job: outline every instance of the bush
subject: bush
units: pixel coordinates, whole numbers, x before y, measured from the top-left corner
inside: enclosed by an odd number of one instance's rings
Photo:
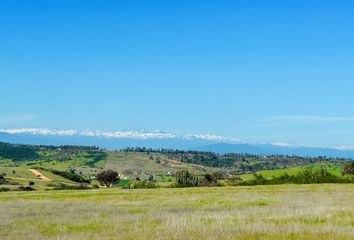
[[[0,175],[0,184],[5,184],[6,182],[5,177],[2,175]]]
[[[223,186],[218,182],[218,178],[217,180],[218,175],[206,173],[205,175],[204,173],[204,177],[203,179],[199,181],[198,186],[209,186],[207,187],[216,186]]]
[[[345,175],[354,175],[354,162],[350,163],[349,163],[345,165],[342,173],[343,177]]]
[[[0,192],[6,192],[12,190],[10,188],[4,187],[0,187]]]
[[[31,191],[36,190],[30,186],[20,186],[16,189],[19,191]]]
[[[134,182],[131,186],[131,188],[137,189],[141,189],[156,188],[158,187],[156,183],[149,181],[138,181]]]
[[[211,174],[207,173],[204,175],[204,180],[209,183],[215,182],[216,180]]]
[[[239,183],[243,181],[243,179],[238,176],[232,176],[230,177],[226,180],[227,184],[231,186],[235,186],[239,184]]]
[[[86,184],[72,185],[68,185],[60,183],[61,184],[54,185],[53,191],[54,190],[84,190],[91,189],[91,187],[90,186]]]

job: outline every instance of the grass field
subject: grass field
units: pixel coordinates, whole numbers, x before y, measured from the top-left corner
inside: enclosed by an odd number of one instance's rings
[[[0,192],[0,239],[126,239],[332,239],[354,239],[354,184],[324,184],[322,185],[291,185],[240,187],[206,188],[133,190],[111,189],[103,189],[84,191]]]
[[[330,173],[336,176],[341,176],[341,174],[343,167],[343,163],[339,162],[338,163],[334,162],[320,162],[306,166],[295,167],[291,168],[281,169],[269,170],[265,170],[257,171],[257,174],[262,174],[265,178],[269,179],[274,177],[278,177],[284,174],[293,175],[295,175],[302,171],[307,170],[305,169],[312,170],[318,170],[322,168],[324,168]],[[254,174],[244,174],[240,176],[240,177],[245,180],[249,180],[254,178]]]

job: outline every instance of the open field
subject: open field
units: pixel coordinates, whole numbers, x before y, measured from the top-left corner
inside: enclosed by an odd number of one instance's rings
[[[0,239],[139,239],[354,239],[354,184],[323,184],[321,185],[291,185],[212,188],[160,189],[140,190],[103,189],[83,191],[0,192]]]

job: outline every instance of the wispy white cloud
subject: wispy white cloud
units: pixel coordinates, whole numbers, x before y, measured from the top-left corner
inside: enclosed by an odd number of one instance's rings
[[[152,131],[141,130],[141,131],[132,130],[122,131],[112,131],[90,130],[85,130],[81,131],[72,129],[61,130],[44,128],[12,128],[10,129],[0,129],[0,133],[1,132],[12,134],[26,134],[48,136],[88,136],[92,137],[115,138],[119,138],[142,139],[171,139],[175,138],[188,139],[198,139],[216,142],[243,142],[239,139],[235,138],[229,138],[217,135],[211,134],[189,134],[177,135],[173,133],[163,132],[158,130]]]
[[[11,129],[1,129],[0,132],[3,132],[11,134],[23,134],[42,135],[47,136],[47,135],[66,136],[72,136],[78,134],[78,131],[74,130],[53,130],[46,128],[15,128]]]
[[[177,135],[172,133],[168,133],[157,130],[153,131],[148,131],[144,130],[138,131],[134,130],[120,131],[112,131],[90,130],[85,130],[81,131],[72,129],[60,130],[56,129],[40,128],[13,128],[9,129],[0,129],[0,132],[11,134],[25,134],[47,136],[87,136],[94,137],[111,138],[122,139],[126,138],[133,139],[179,139],[177,138],[193,140],[198,139],[213,142],[242,143],[258,144],[256,143],[252,143],[236,138],[230,138],[218,135],[212,134],[187,134]],[[354,146],[347,145],[337,146],[320,146],[299,144],[295,144],[284,142],[272,142],[270,143],[259,143],[262,144],[270,144],[274,146],[293,148],[304,147],[329,148],[344,151],[354,150]]]
[[[90,130],[86,130],[78,133],[78,135],[87,136],[105,137],[108,138],[123,138],[144,139],[148,139],[155,138],[159,139],[172,138],[176,138],[176,135],[171,133],[166,133],[159,131],[110,131],[106,131],[94,130],[96,131]]]
[[[231,138],[218,135],[212,134],[186,134],[182,136],[182,137],[186,139],[201,139],[210,141],[227,142],[238,142],[236,143],[245,142],[240,139],[236,138]]]
[[[149,132],[145,131],[108,131],[92,130],[88,130],[80,131],[71,129],[65,130],[60,130],[44,128],[15,128],[11,129],[1,129],[0,132],[3,132],[11,134],[24,134],[41,135],[48,136],[48,135],[55,136],[90,136],[94,137],[117,138],[128,138],[139,139],[160,138],[175,138],[176,135],[169,133],[165,133],[158,131],[153,131]]]
[[[168,133],[157,130],[153,131],[148,131],[144,130],[138,131],[134,130],[122,131],[112,131],[90,130],[85,130],[81,131],[72,129],[61,130],[44,128],[12,128],[10,129],[0,129],[0,133],[1,132],[12,134],[29,134],[33,135],[54,136],[89,136],[93,137],[116,138],[120,138],[143,139],[169,139],[173,138],[194,139],[200,139],[209,141],[220,142],[241,142],[241,140],[236,138],[229,138],[213,134],[189,134],[177,135],[173,133]]]

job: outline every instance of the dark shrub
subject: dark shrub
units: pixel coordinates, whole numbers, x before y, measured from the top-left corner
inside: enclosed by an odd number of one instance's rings
[[[209,183],[216,181],[216,180],[211,174],[207,173],[204,175],[204,177],[205,181]]]
[[[5,192],[10,191],[10,188],[4,187],[0,187],[0,192]]]
[[[345,165],[343,170],[342,175],[354,175],[354,162],[350,163],[349,163]]]
[[[19,191],[31,191],[36,190],[30,186],[20,186],[16,189]]]
[[[91,187],[86,184],[82,184],[84,183],[77,185],[68,185],[60,183],[60,184],[54,186],[53,190],[84,190],[91,189]]]
[[[0,184],[5,184],[6,182],[5,177],[2,175],[0,175]]]

